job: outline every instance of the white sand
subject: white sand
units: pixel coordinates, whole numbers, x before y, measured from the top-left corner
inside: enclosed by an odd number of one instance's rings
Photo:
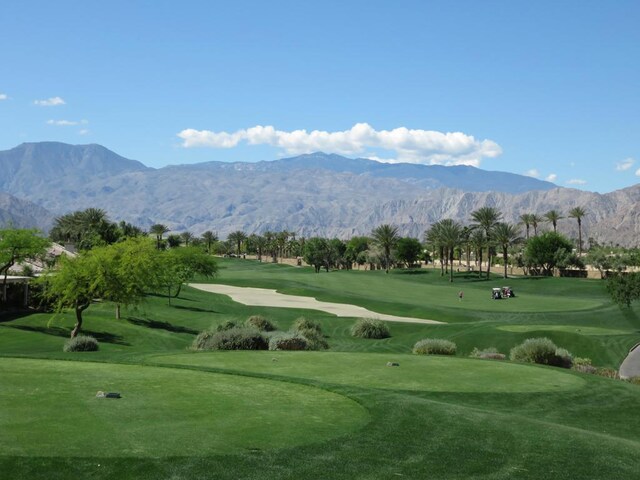
[[[352,305],[319,301],[312,297],[279,294],[276,290],[248,287],[240,287],[217,284],[190,284],[190,286],[208,292],[227,295],[237,302],[247,305],[257,306],[308,309],[324,311],[340,317],[356,317],[373,318],[387,321],[432,324],[438,324],[445,323],[432,320],[397,316],[377,313],[358,306]]]

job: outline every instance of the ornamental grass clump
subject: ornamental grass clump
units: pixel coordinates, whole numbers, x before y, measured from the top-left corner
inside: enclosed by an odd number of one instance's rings
[[[351,336],[368,339],[381,339],[390,337],[390,334],[388,326],[380,320],[368,318],[361,318],[351,327]]]
[[[565,349],[557,347],[549,338],[544,337],[540,338],[533,338],[525,340],[523,343],[511,349],[509,358],[513,361],[556,366],[564,368],[571,368],[573,360],[572,355]]]
[[[592,363],[591,359],[587,358],[578,357],[574,357],[573,360],[572,369],[583,373],[594,374],[596,373],[597,369]]]
[[[197,350],[266,350],[268,347],[268,342],[262,333],[254,329],[246,328],[231,328],[231,329],[220,331],[214,331],[210,330],[201,332],[192,343],[192,349]]]
[[[269,350],[286,350],[293,351],[308,350],[309,345],[307,340],[303,335],[292,333],[283,333],[271,337],[269,341]]]
[[[223,331],[230,330],[230,329],[238,327],[238,326],[235,322],[231,321],[226,321],[221,324],[220,324],[216,327],[216,331]]]
[[[413,353],[423,355],[455,355],[457,348],[455,343],[445,339],[429,338],[418,341],[413,348]]]
[[[66,341],[63,348],[63,352],[76,352],[97,351],[99,350],[99,346],[97,341],[94,337],[86,335],[77,335],[77,336]]]
[[[263,332],[269,332],[277,330],[277,326],[269,320],[261,315],[251,315],[245,322],[245,327],[249,328],[253,328]]]
[[[306,339],[307,343],[307,350],[324,350],[329,348],[329,346],[323,335],[320,323],[307,319],[304,317],[300,317],[295,320],[291,328],[291,332],[294,334],[300,335]]]
[[[501,353],[494,347],[490,347],[482,350],[475,348],[473,349],[469,356],[472,358],[489,359],[500,360],[504,360],[506,357],[506,355]]]

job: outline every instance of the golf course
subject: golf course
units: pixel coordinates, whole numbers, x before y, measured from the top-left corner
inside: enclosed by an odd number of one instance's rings
[[[640,474],[640,385],[565,368],[509,361],[509,351],[529,338],[544,337],[602,370],[617,369],[640,337],[639,307],[623,308],[612,302],[602,280],[549,277],[478,278],[477,272],[455,272],[453,284],[436,269],[348,270],[314,273],[313,269],[229,257],[219,260],[219,274],[184,287],[177,298],[151,294],[136,307],[123,308],[117,321],[113,303],[96,301],[84,313],[83,333],[98,339],[98,352],[63,352],[75,320],[74,313],[5,313],[0,319],[0,477],[4,479],[394,479],[638,479]],[[316,351],[242,350],[195,351],[191,346],[199,333],[231,322],[242,324],[253,315],[265,317],[286,333],[301,316],[319,324],[329,349]],[[280,294],[364,308],[377,314],[435,322],[386,321],[391,336],[381,339],[356,338],[350,331],[357,319],[310,308],[252,305],[235,301],[230,296],[197,288],[195,283],[274,290]],[[417,341],[429,338],[455,342],[456,355],[416,355],[411,352]],[[506,355],[506,361],[470,358],[471,351],[490,348]],[[491,288],[509,285],[516,296],[492,301]],[[96,392],[118,392],[121,398],[101,398]]]

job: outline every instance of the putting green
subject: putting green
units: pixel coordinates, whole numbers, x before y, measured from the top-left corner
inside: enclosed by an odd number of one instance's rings
[[[262,379],[169,368],[62,361],[0,358],[0,454],[11,456],[68,457],[178,457],[277,449],[324,441],[357,429],[369,421],[368,412],[356,402],[343,396],[313,387]],[[122,399],[95,398],[97,390],[122,392]]]
[[[236,351],[222,352],[191,353],[152,357],[151,361],[158,363],[197,366],[276,375],[314,380],[328,383],[399,390],[443,392],[536,392],[580,389],[586,382],[578,376],[555,368],[524,365],[496,361],[437,356],[425,356],[397,354],[315,352],[259,352]],[[388,367],[386,362],[398,362],[398,367]]]
[[[590,336],[605,335],[628,335],[634,332],[630,330],[625,330],[597,327],[566,325],[503,325],[495,328],[505,331],[518,333],[522,332],[545,331],[557,331]]]

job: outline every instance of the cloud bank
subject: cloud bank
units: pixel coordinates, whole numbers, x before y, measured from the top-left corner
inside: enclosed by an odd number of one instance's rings
[[[34,104],[38,106],[57,106],[66,104],[66,102],[60,97],[56,96],[45,100],[36,100],[35,99]]]
[[[186,148],[200,147],[223,148],[234,148],[242,143],[250,145],[268,145],[281,149],[288,154],[295,155],[320,151],[345,155],[359,155],[377,158],[372,149],[381,149],[395,152],[396,158],[386,160],[390,162],[406,162],[410,163],[478,166],[483,158],[492,158],[502,154],[502,149],[496,142],[489,140],[477,140],[473,137],[460,132],[450,132],[446,133],[401,127],[390,130],[376,130],[366,123],[357,123],[350,130],[331,132],[316,130],[309,132],[305,130],[285,131],[276,130],[273,126],[257,126],[232,132],[216,132],[205,130],[185,129],[177,134],[183,141],[182,146]]]
[[[633,158],[628,158],[620,162],[616,163],[616,171],[624,171],[628,170],[634,165],[635,161]]]
[[[87,124],[89,122],[86,120],[77,121],[61,120],[55,120],[51,119],[46,122],[48,125],[63,126],[74,126],[82,124],[83,125]]]
[[[0,101],[5,100],[9,99],[8,98],[8,95],[3,93],[0,93]]]

